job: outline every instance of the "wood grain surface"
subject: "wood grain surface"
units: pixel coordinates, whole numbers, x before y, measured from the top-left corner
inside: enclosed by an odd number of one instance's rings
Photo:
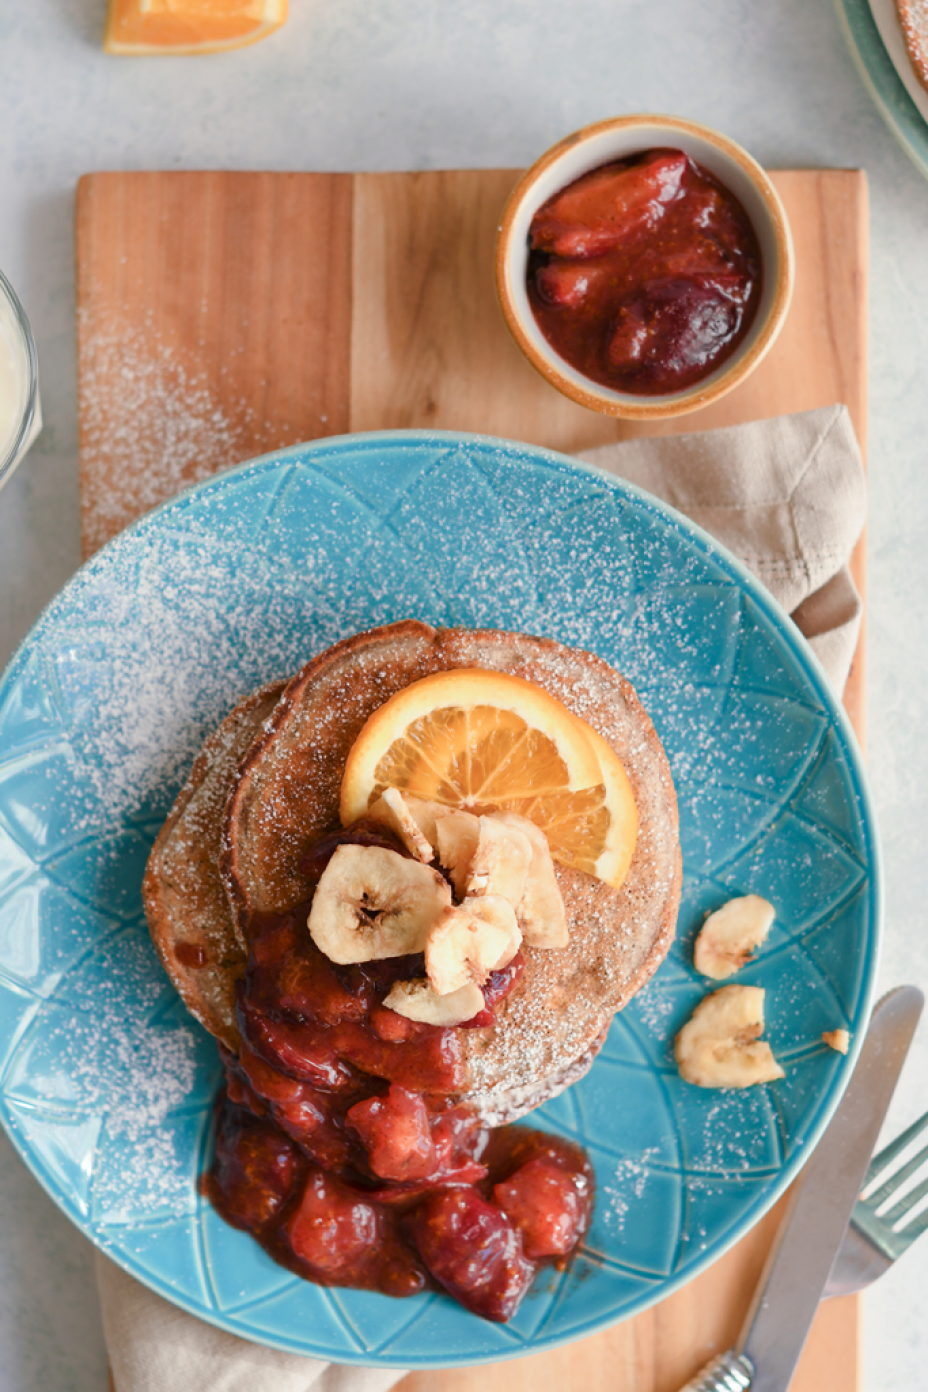
[[[527,365],[505,329],[493,289],[492,250],[502,207],[518,171],[458,171],[400,174],[101,173],[82,178],[77,199],[79,394],[83,547],[87,555],[146,510],[215,471],[279,446],[352,430],[417,427],[472,430],[573,451],[637,435],[701,430],[844,401],[863,447],[866,440],[867,189],[858,171],[781,171],[772,175],[786,206],[796,246],[797,276],[793,305],[781,338],[753,376],[724,400],[692,416],[654,425],[617,422],[564,399]],[[410,1374],[402,1392],[673,1392],[713,1353],[729,1346],[743,1315],[779,1216],[780,1205],[696,1281],[641,1315],[574,1345],[491,1367]],[[793,1384],[793,1392],[855,1392],[859,1385],[859,1301],[851,1296],[821,1306]],[[864,735],[863,639],[844,700],[860,738]],[[858,586],[865,587],[864,543],[852,561]]]

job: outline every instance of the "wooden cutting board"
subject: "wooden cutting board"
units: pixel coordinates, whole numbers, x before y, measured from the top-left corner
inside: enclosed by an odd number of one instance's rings
[[[515,170],[396,174],[102,173],[83,177],[77,195],[80,456],[83,548],[87,556],[139,514],[217,470],[286,444],[350,431],[417,427],[479,431],[572,451],[636,435],[701,430],[844,401],[863,445],[866,437],[867,189],[858,171],[782,171],[772,175],[789,213],[797,254],[796,290],[787,325],[769,357],[743,387],[696,415],[654,426],[617,422],[570,403],[535,374],[510,339],[495,301],[491,266],[495,231]],[[413,1374],[401,1383],[405,1392],[675,1392],[710,1355],[732,1343],[775,1228],[779,1207],[712,1268],[675,1295],[640,1316],[568,1347],[487,1368]],[[859,1384],[859,1302],[853,1296],[822,1305],[793,1384],[793,1392],[854,1392]],[[859,736],[864,733],[862,642],[844,700]],[[852,563],[859,587],[864,581],[863,543]]]

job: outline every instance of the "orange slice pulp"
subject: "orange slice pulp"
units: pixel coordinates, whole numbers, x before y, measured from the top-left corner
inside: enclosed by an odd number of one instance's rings
[[[104,44],[107,53],[137,55],[209,53],[240,47],[257,41],[278,29],[287,18],[287,0],[110,0]]]
[[[508,674],[480,669],[455,669],[426,677],[395,694],[369,718],[349,752],[341,788],[341,818],[345,824],[360,818],[388,786],[417,797],[477,812],[510,810],[530,819],[545,831],[553,858],[617,886],[623,882],[634,851],[638,821],[633,792],[621,761],[603,737],[540,686]]]

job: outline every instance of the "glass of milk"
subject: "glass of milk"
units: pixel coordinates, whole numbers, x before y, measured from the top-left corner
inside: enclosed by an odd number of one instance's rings
[[[41,423],[36,352],[30,327],[24,311],[12,287],[0,271],[0,488],[8,480],[40,430]]]

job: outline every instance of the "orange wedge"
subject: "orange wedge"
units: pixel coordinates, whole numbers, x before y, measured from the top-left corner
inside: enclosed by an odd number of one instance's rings
[[[103,50],[113,54],[145,55],[164,54],[176,55],[216,52],[236,48],[258,41],[278,29],[287,18],[287,0],[110,0]]]
[[[507,674],[479,669],[455,669],[423,678],[393,696],[368,719],[348,755],[341,788],[341,818],[345,824],[360,818],[388,786],[417,797],[478,812],[510,810],[530,819],[545,831],[553,858],[618,886],[625,879],[638,831],[634,796],[622,763],[603,738],[541,687]]]

